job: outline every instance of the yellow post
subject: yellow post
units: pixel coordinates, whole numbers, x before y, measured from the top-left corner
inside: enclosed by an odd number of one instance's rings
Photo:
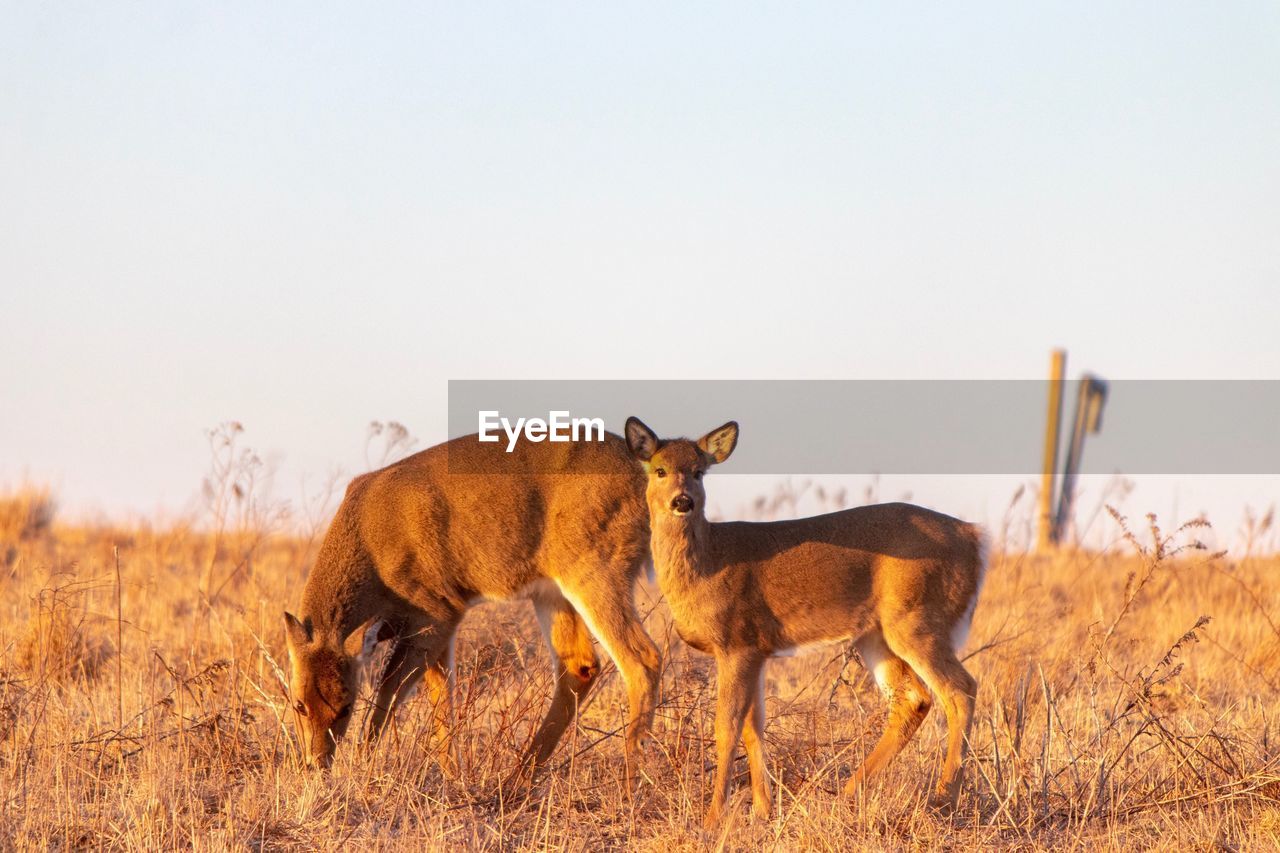
[[[1041,486],[1039,500],[1037,549],[1041,551],[1049,550],[1056,544],[1053,540],[1053,500],[1062,404],[1062,389],[1065,370],[1066,352],[1062,349],[1054,349],[1051,354],[1051,363],[1048,390],[1048,405]]]

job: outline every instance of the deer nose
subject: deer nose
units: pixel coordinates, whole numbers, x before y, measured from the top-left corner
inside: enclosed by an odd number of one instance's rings
[[[307,756],[306,765],[309,770],[313,770],[326,771],[330,769],[333,763],[333,750],[323,752]]]
[[[684,514],[690,512],[693,508],[693,500],[688,494],[682,493],[674,497],[671,503],[671,507],[677,514]]]

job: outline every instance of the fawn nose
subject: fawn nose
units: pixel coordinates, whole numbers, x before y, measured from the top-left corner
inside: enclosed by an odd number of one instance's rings
[[[674,497],[671,503],[672,510],[679,514],[684,514],[690,512],[693,508],[693,500],[688,494],[682,493]]]

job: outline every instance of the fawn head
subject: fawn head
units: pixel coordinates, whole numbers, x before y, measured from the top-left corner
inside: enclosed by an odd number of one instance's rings
[[[290,661],[290,701],[305,760],[308,765],[326,768],[331,764],[337,740],[344,736],[350,721],[360,668],[370,649],[365,636],[373,620],[358,627],[345,638],[339,638],[336,631],[322,632],[316,630],[310,617],[300,620],[286,611],[286,640]]]
[[[634,416],[626,422],[625,435],[630,452],[643,464],[648,475],[646,497],[652,519],[697,517],[705,508],[705,491],[701,480],[708,467],[726,460],[735,448],[738,436],[738,424],[732,421],[712,431],[695,442],[687,439],[659,440],[655,433]]]

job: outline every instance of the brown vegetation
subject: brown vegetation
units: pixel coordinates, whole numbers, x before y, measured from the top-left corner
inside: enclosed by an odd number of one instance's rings
[[[622,796],[625,691],[610,665],[537,787],[505,796],[499,784],[520,759],[551,692],[550,668],[528,604],[486,604],[465,618],[458,641],[457,738],[461,778],[444,779],[429,747],[431,715],[424,698],[409,702],[372,755],[343,749],[329,776],[302,770],[289,732],[280,612],[298,599],[315,540],[203,533],[181,526],[163,530],[63,527],[50,516],[38,529],[6,523],[0,530],[0,555],[7,554],[0,590],[0,847],[401,848],[633,848],[827,849],[1143,847],[1248,849],[1280,846],[1280,754],[1274,710],[1280,706],[1280,557],[1253,554],[1238,560],[1188,548],[1195,528],[1169,535],[1143,523],[1128,535],[1113,519],[1114,545],[1101,552],[1073,551],[1046,557],[998,549],[976,615],[965,662],[981,683],[964,788],[957,813],[943,818],[924,808],[945,730],[941,715],[932,718],[882,778],[852,802],[838,795],[842,782],[876,741],[884,703],[849,651],[840,647],[770,663],[767,680],[769,769],[774,778],[775,816],[766,823],[749,817],[745,760],[719,836],[704,836],[698,826],[710,794],[714,700],[711,661],[682,646],[652,588],[641,589],[641,606],[665,659],[660,728],[634,799]],[[0,519],[22,512],[0,500]]]

